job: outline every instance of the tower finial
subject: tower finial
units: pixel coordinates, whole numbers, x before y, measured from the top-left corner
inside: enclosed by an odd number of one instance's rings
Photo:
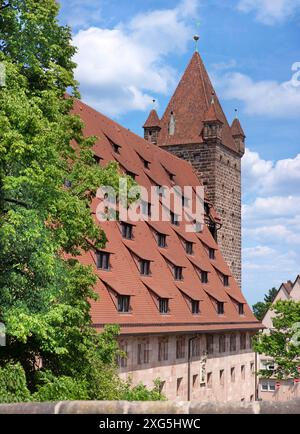
[[[215,93],[216,92],[212,91],[211,104],[214,104],[215,100]]]
[[[195,52],[198,52],[198,47],[199,35],[195,34],[193,38],[195,42]]]
[[[238,110],[239,109],[235,108],[235,119],[238,119]]]

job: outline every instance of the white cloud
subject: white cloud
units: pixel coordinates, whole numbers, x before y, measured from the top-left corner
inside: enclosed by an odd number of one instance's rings
[[[276,162],[262,159],[257,152],[253,152],[247,149],[242,160],[243,179],[243,183],[245,194],[255,191],[265,195],[283,195],[287,198],[294,195],[298,196],[300,192],[300,154],[296,155],[295,158],[291,158],[279,160]]]
[[[238,4],[238,9],[243,12],[255,12],[257,20],[265,24],[270,25],[283,22],[292,16],[297,12],[300,7],[300,0],[240,0]]]
[[[132,110],[144,110],[151,106],[153,94],[166,94],[175,81],[176,73],[165,61],[165,56],[173,52],[184,52],[192,33],[188,23],[188,19],[195,16],[197,7],[197,0],[183,0],[173,9],[164,9],[136,15],[129,22],[120,24],[113,29],[94,27],[79,31],[74,37],[74,43],[79,49],[75,59],[78,65],[76,72],[76,77],[81,84],[81,90],[86,101],[108,115],[117,115]]]
[[[255,81],[247,75],[236,72],[226,74],[222,77],[216,78],[216,83],[219,87],[224,99],[235,99],[244,103],[245,112],[250,115],[259,115],[277,118],[279,117],[286,118],[300,118],[300,90],[298,73],[291,69],[290,80],[282,83],[270,80]]]
[[[85,28],[92,24],[100,21],[102,17],[102,4],[103,0],[91,0],[87,1],[77,0],[60,0],[60,4],[61,8],[60,15],[63,16],[63,21],[64,21],[73,28]]]
[[[268,255],[270,255],[276,253],[276,251],[268,246],[264,246],[258,245],[256,246],[243,249],[243,255],[248,258],[258,258],[265,257]]]

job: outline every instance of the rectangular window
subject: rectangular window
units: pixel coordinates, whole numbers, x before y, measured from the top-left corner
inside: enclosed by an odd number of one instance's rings
[[[97,267],[98,269],[109,270],[110,268],[109,262],[110,256],[111,255],[107,252],[102,252],[98,251],[97,253],[96,251],[96,261]]]
[[[143,275],[149,275],[150,273],[150,261],[148,260],[140,260],[140,274]]]
[[[133,226],[131,224],[125,223],[123,223],[125,222],[121,223],[122,237],[126,239],[132,239],[133,231]]]
[[[176,357],[177,359],[181,359],[185,358],[185,338],[183,337],[178,337],[176,341]]]
[[[246,333],[241,333],[240,336],[240,350],[245,350],[246,348]]]
[[[193,375],[193,388],[195,389],[197,387],[198,381],[198,375],[196,374],[197,375]]]
[[[226,352],[226,339],[225,335],[220,335],[219,338],[219,353],[223,353]]]
[[[117,362],[118,366],[122,368],[126,368],[127,367],[128,353],[128,346],[127,342],[122,342],[119,344],[119,348],[120,350],[123,354],[118,356],[117,358]]]
[[[215,258],[215,249],[211,248],[209,248],[209,259],[214,260]]]
[[[183,268],[179,266],[174,266],[174,276],[175,280],[183,280]]]
[[[212,388],[212,372],[208,372],[210,373],[207,373],[207,388]]]
[[[244,380],[245,380],[245,365],[241,365],[241,379]]]
[[[235,334],[231,334],[230,337],[230,352],[235,352],[236,350],[236,336]]]
[[[158,233],[157,236],[157,242],[159,247],[164,248],[166,247],[166,235],[161,233]]]
[[[147,216],[151,217],[151,203],[144,201],[142,201],[141,206],[141,208],[143,216]]]
[[[230,371],[231,375],[231,382],[235,382],[235,367],[232,367]]]
[[[160,298],[159,301],[159,312],[162,314],[167,314],[169,311],[169,299],[165,298]]]
[[[192,340],[192,357],[200,357],[200,339],[198,338]]]
[[[122,313],[129,312],[130,308],[130,296],[122,295],[118,295],[118,312],[124,312]]]
[[[188,242],[187,240],[186,245],[186,253],[190,255],[194,254],[193,253],[193,244],[192,242]]]
[[[224,370],[222,370],[224,369],[220,370],[219,374],[220,384],[223,388],[224,384]]]
[[[177,378],[177,396],[181,395],[183,387],[183,378],[181,377],[179,378]]]
[[[225,287],[228,287],[229,285],[229,276],[224,275],[223,278],[223,283]]]
[[[201,282],[204,283],[208,283],[208,272],[206,271],[201,271]]]
[[[176,226],[179,226],[179,221],[178,217],[174,212],[170,211],[170,219],[172,224]]]
[[[149,341],[145,341],[145,342],[138,343],[138,348],[137,361],[139,365],[143,364],[147,364],[149,363],[150,355],[150,346]]]
[[[199,314],[200,310],[199,305],[199,301],[197,300],[191,300],[191,306],[192,314]]]
[[[253,393],[250,397],[250,402],[253,402],[254,401],[254,397]]]
[[[276,385],[274,381],[263,381],[261,384],[261,391],[268,392],[275,392],[276,390]]]
[[[166,338],[161,338],[163,339],[159,339],[158,346],[158,361],[167,361],[168,359],[168,339]]]
[[[213,335],[206,335],[206,348],[207,352],[209,355],[213,354]]]
[[[238,305],[239,315],[244,315],[244,305],[243,303],[239,303]]]
[[[224,302],[221,302],[217,301],[217,312],[219,315],[223,315],[224,313]]]

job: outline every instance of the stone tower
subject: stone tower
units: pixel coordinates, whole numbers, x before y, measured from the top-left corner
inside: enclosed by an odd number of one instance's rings
[[[156,112],[151,112],[144,126],[144,133],[145,139],[157,144],[175,155],[188,161],[192,164],[194,170],[204,184],[209,201],[213,204],[222,221],[222,225],[215,235],[220,246],[225,259],[237,280],[241,285],[241,159],[245,150],[245,135],[238,119],[230,126],[226,118],[199,53],[195,52],[166,109],[160,121]]]

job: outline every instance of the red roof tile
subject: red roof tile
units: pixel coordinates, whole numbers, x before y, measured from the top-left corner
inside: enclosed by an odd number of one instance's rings
[[[122,333],[143,333],[217,330],[254,329],[261,328],[261,324],[256,320],[248,305],[245,305],[245,314],[240,316],[232,299],[243,296],[234,277],[230,277],[230,288],[225,288],[213,264],[219,269],[227,271],[228,267],[207,227],[197,234],[186,233],[184,220],[177,228],[168,221],[150,222],[138,221],[133,228],[133,240],[123,240],[118,222],[99,222],[107,237],[108,241],[105,250],[110,252],[110,271],[97,270],[94,252],[83,252],[79,259],[83,264],[91,265],[99,279],[94,289],[100,297],[97,301],[91,300],[91,315],[96,328],[101,328],[105,324],[120,323]],[[100,164],[104,166],[115,158],[111,141],[120,145],[120,153],[117,158],[122,159],[122,163],[137,173],[137,182],[149,191],[151,184],[144,170],[149,171],[151,177],[161,185],[173,186],[164,167],[175,174],[176,184],[183,188],[186,184],[194,188],[201,185],[190,164],[151,144],[79,101],[75,101],[74,112],[79,114],[85,124],[84,133],[89,136],[96,136],[97,140],[93,150],[103,158]],[[183,239],[193,239],[194,261],[209,271],[209,284],[202,284],[195,268],[185,250]],[[128,314],[119,313],[109,287],[119,294],[130,295],[130,310]],[[141,276],[132,252],[143,258],[151,258],[151,276]],[[162,297],[169,296],[169,315],[161,315],[153,300],[152,291]],[[201,315],[193,315],[184,295],[201,297]],[[168,261],[184,267],[182,282],[175,281],[172,271],[168,265]],[[162,249],[158,247],[156,237],[152,235],[154,230],[168,235],[166,248]],[[214,303],[211,297],[226,301],[224,316],[217,315]],[[211,262],[208,256],[207,245],[216,249],[216,259]],[[145,169],[141,156],[151,162],[149,169]],[[96,198],[91,208],[95,211],[100,200]]]
[[[238,153],[238,149],[232,136],[231,130],[218,98],[216,94],[201,58],[198,52],[195,52],[167,107],[163,116],[160,122],[161,129],[158,139],[158,146],[164,146],[182,144],[202,143],[203,122],[209,110],[214,111],[212,115],[223,123],[222,136],[223,144],[232,150]],[[169,123],[172,111],[175,119],[175,134],[169,135]],[[212,95],[214,95],[214,106],[211,108],[211,103]]]

